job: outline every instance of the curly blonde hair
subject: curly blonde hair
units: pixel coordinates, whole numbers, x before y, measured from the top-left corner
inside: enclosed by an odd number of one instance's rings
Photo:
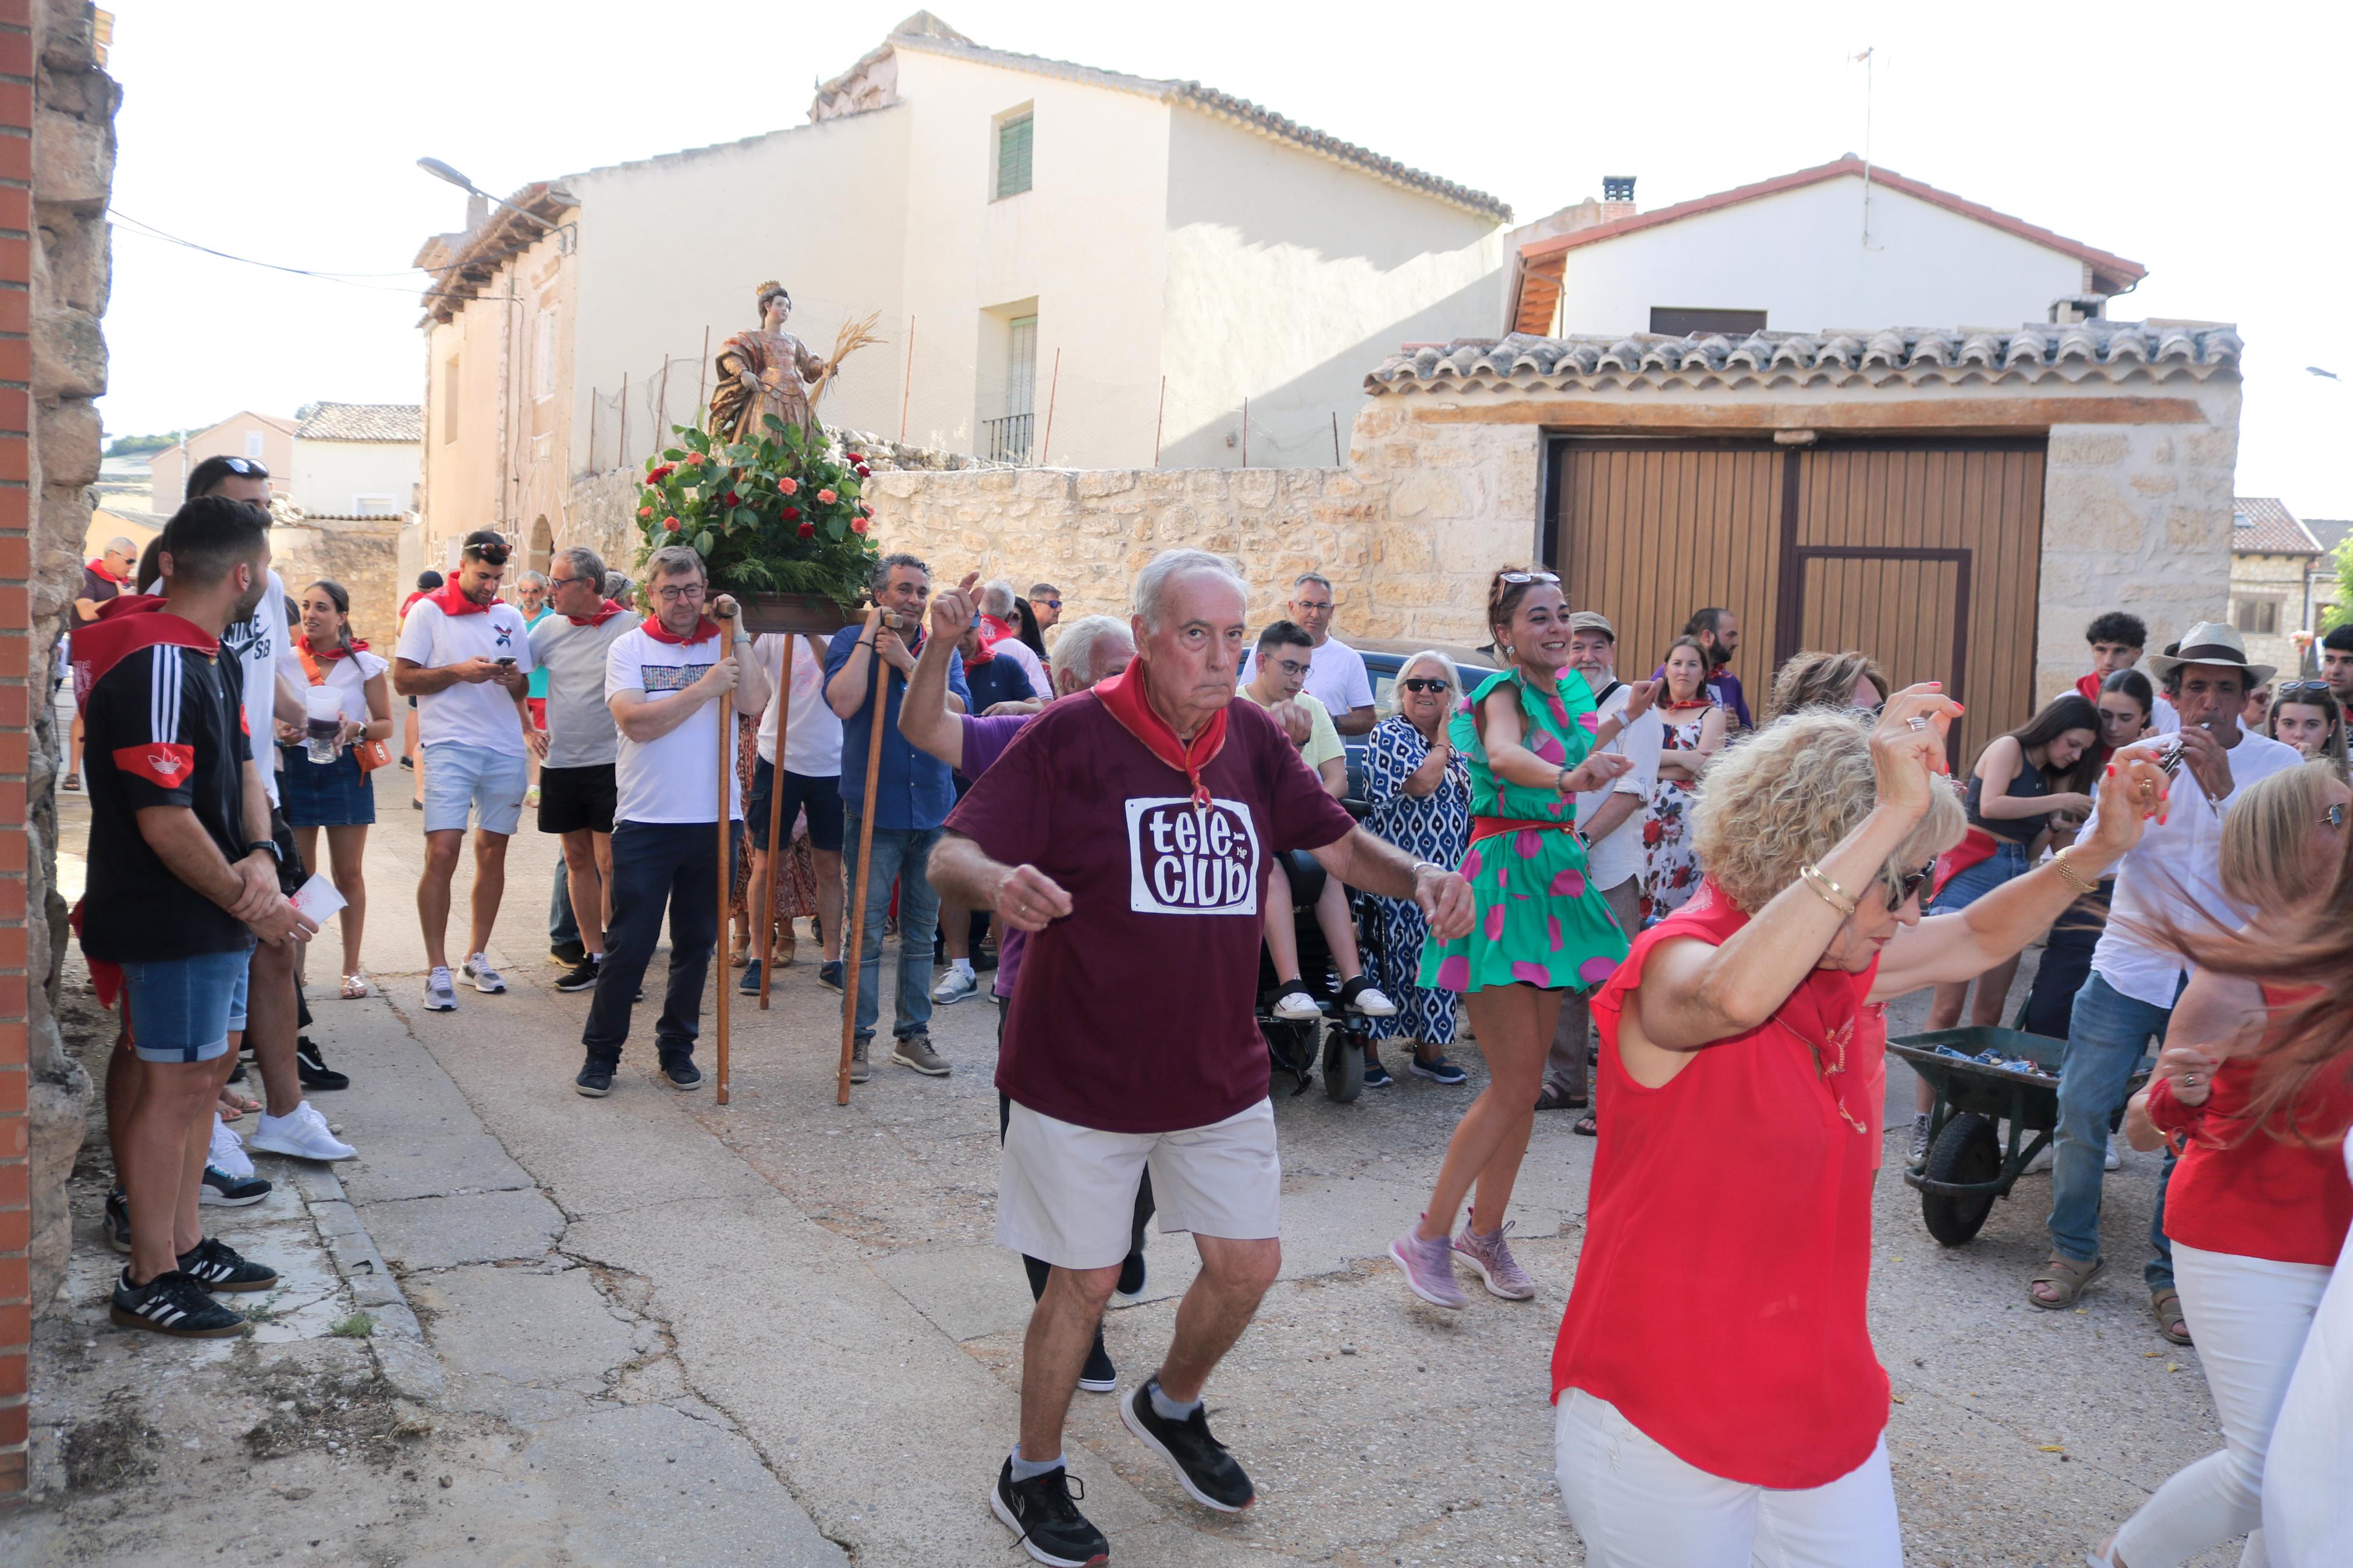
[[[1824,857],[1872,811],[1876,787],[1869,749],[1870,717],[1859,711],[1812,707],[1784,717],[1730,750],[1708,769],[1692,807],[1692,846],[1701,866],[1738,909],[1754,913],[1799,878],[1799,866]],[[1968,824],[1957,790],[1947,781],[1933,792],[1930,808],[1881,871],[1886,885],[1960,841]]]
[[[2325,809],[2328,785],[2340,781],[2332,762],[2316,759],[2270,775],[2245,790],[2227,810],[2220,853],[2220,877],[2224,892],[2234,900],[2256,910],[2297,905],[2331,887],[2338,868],[2320,847],[2314,830]]]

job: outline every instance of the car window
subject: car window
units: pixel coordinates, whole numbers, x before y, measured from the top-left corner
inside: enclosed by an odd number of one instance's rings
[[[1377,715],[1387,715],[1390,710],[1390,696],[1397,676],[1397,670],[1394,665],[1387,663],[1377,664],[1367,661],[1367,669],[1373,694],[1373,707]]]

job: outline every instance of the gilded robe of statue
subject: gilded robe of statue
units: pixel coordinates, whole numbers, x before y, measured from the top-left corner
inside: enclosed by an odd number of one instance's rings
[[[711,399],[708,416],[710,432],[730,442],[776,437],[764,422],[768,416],[801,427],[807,437],[817,437],[819,426],[809,400],[810,388],[825,372],[827,363],[789,332],[754,329],[728,338],[716,358],[717,384]],[[760,384],[756,394],[741,380],[748,371]]]

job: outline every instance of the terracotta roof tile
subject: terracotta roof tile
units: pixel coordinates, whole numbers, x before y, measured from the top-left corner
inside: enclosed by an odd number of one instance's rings
[[[322,402],[309,405],[294,433],[297,440],[407,443],[422,442],[423,435],[423,410],[419,405],[364,405]]]
[[[2233,531],[2232,548],[2234,553],[2300,554],[2317,555],[2322,552],[2318,542],[2277,498],[2238,497],[2233,499]]]

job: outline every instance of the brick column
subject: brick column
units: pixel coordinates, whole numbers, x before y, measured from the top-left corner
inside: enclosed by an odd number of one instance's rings
[[[27,1363],[30,1321],[29,1063],[26,790],[33,704],[47,689],[31,669],[30,437],[31,141],[35,65],[30,0],[0,0],[0,1509],[22,1494],[27,1482]]]

